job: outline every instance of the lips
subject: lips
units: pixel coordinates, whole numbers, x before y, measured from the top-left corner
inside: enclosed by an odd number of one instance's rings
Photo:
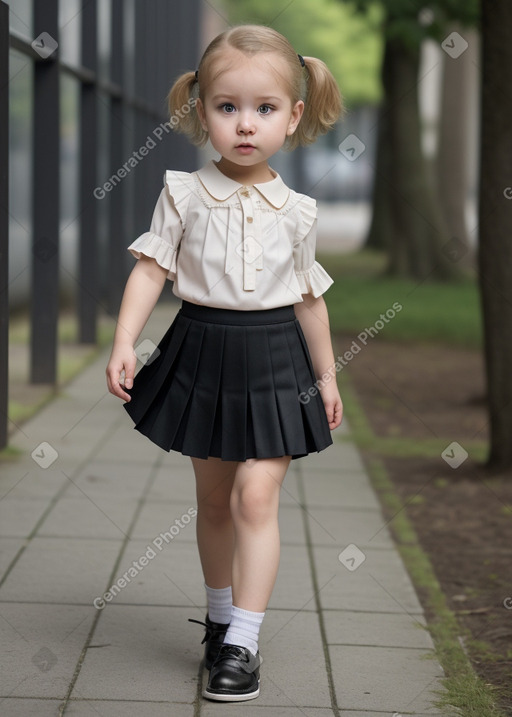
[[[250,143],[239,143],[241,144],[237,145],[237,148],[245,147],[246,148],[255,148],[253,147],[255,146]]]

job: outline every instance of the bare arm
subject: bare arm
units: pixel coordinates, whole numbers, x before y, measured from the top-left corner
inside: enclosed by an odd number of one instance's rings
[[[126,401],[130,401],[130,396],[124,391],[120,382],[120,373],[125,370],[125,388],[132,388],[136,364],[136,356],[134,350],[134,346],[152,311],[161,293],[167,277],[167,270],[160,266],[154,259],[141,255],[129,277],[123,295],[116,328],[111,356],[106,371],[107,385],[110,392]]]
[[[322,382],[320,390],[330,428],[332,430],[340,425],[342,418],[343,408],[336,382],[335,363],[331,340],[328,314],[325,302],[322,296],[314,298],[311,294],[303,295],[304,301],[294,305],[296,317],[299,321],[306,340],[311,357],[316,378],[322,380],[322,376],[328,372],[329,379]]]

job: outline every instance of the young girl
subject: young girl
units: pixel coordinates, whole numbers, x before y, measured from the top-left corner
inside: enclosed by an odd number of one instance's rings
[[[324,449],[332,443],[330,431],[341,424],[342,404],[335,381],[325,382],[319,394],[314,384],[334,363],[327,311],[322,295],[333,281],[315,259],[316,201],[289,189],[267,162],[284,144],[289,148],[308,143],[331,128],[342,112],[340,92],[329,70],[320,59],[298,56],[284,37],[268,27],[247,25],[232,28],[211,41],[196,71],[179,76],[169,95],[171,119],[194,143],[202,145],[209,139],[220,157],[193,174],[167,170],[149,230],[128,247],[138,260],[128,280],[121,305],[107,376],[109,391],[121,398],[137,429],[162,448],[191,456],[197,491],[197,538],[207,598],[205,665],[211,672],[203,696],[218,701],[245,701],[259,696],[258,634],[276,578],[280,552],[278,513],[280,488],[291,460]],[[174,282],[173,292],[182,299],[181,308],[150,360],[134,378],[136,363],[134,346],[168,278]]]

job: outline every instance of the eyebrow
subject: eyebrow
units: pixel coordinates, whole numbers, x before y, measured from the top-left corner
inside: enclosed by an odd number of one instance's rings
[[[226,99],[230,100],[234,99],[238,99],[238,96],[228,93],[218,93],[212,97],[212,101],[217,101],[221,99]],[[277,102],[281,100],[282,98],[274,96],[263,96],[261,97],[255,98],[257,102],[265,102],[270,101]]]

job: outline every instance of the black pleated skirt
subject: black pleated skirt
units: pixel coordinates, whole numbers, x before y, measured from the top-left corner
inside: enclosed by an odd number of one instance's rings
[[[166,451],[175,450],[185,455],[200,458],[217,457],[229,461],[244,461],[250,458],[268,458],[289,455],[294,459],[324,449],[333,443],[319,391],[308,391],[316,381],[306,341],[292,305],[268,310],[242,311],[205,307],[184,301],[175,319],[150,358],[135,377],[133,388],[127,391],[132,399],[123,406],[135,423],[135,428]]]

